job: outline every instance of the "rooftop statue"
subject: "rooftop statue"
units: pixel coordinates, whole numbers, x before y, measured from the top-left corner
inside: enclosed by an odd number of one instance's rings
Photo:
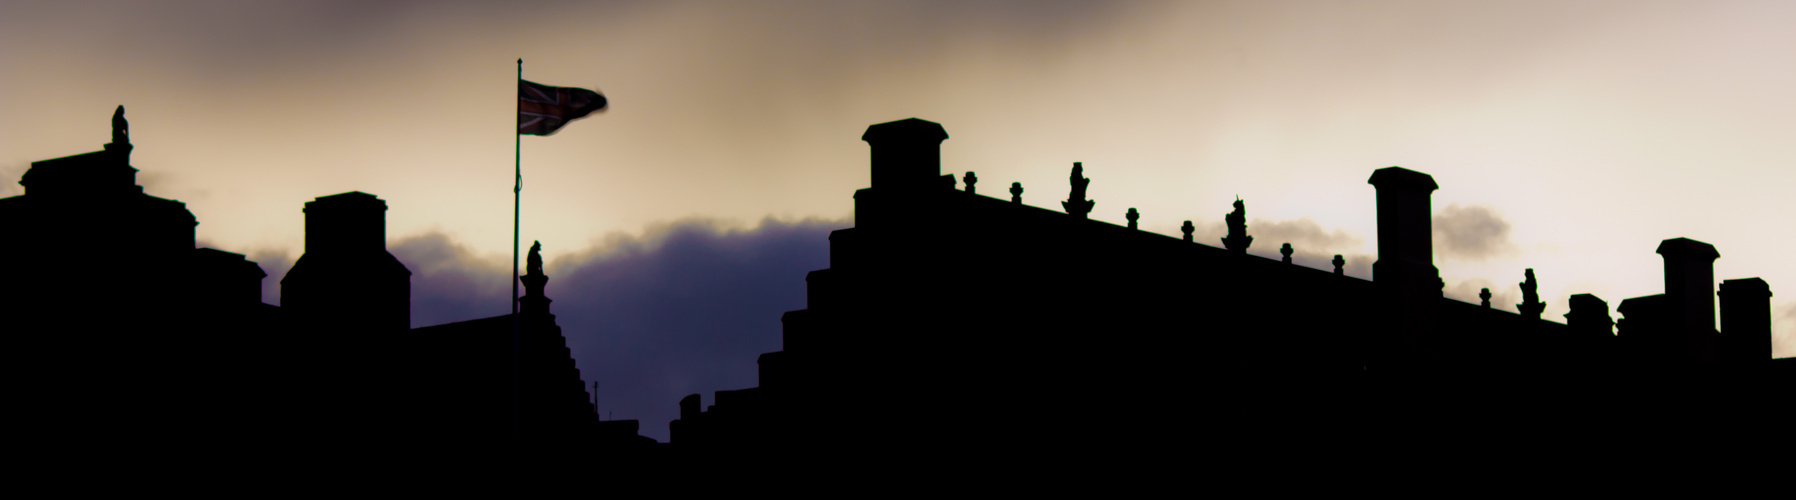
[[[119,104],[112,119],[112,142],[116,144],[128,144],[128,123],[124,116],[125,109]]]
[[[1533,269],[1530,268],[1525,270],[1525,281],[1519,283],[1523,293],[1523,303],[1517,305],[1519,312],[1526,316],[1531,316],[1538,319],[1545,306],[1544,302],[1540,302],[1537,290],[1538,286]]]
[[[1064,208],[1068,214],[1081,218],[1085,218],[1095,204],[1095,200],[1085,200],[1087,189],[1090,179],[1083,177],[1082,162],[1075,162],[1072,169],[1069,179],[1071,186],[1071,190],[1068,201],[1062,202]]]
[[[541,248],[540,241],[536,241],[530,249],[527,258],[526,275],[543,275],[543,262],[540,254]]]
[[[1234,210],[1224,216],[1228,229],[1228,234],[1222,241],[1227,249],[1238,252],[1244,252],[1251,245],[1252,237],[1246,234],[1245,213],[1244,201],[1238,198],[1233,204]]]

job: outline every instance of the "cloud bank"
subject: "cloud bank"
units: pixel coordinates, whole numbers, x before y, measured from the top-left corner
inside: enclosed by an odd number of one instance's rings
[[[1461,206],[1457,204],[1451,204],[1432,217],[1436,256],[1440,258],[1479,261],[1516,254],[1518,249],[1509,239],[1512,226],[1491,208],[1482,206]]]

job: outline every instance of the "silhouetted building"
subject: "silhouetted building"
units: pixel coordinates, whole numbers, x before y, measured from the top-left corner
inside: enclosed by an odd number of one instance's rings
[[[514,433],[537,443],[591,444],[596,437],[619,443],[639,443],[643,438],[603,432],[543,291],[547,279],[534,252],[514,348],[512,315],[413,329],[410,324],[410,271],[386,250],[385,202],[370,193],[353,192],[321,197],[305,204],[306,250],[282,281],[282,306],[262,303],[262,269],[239,254],[194,246],[195,217],[180,202],[144,195],[129,161],[130,145],[122,105],[114,117],[114,140],[101,151],[33,163],[21,180],[25,194],[0,200],[0,219],[8,222],[8,238],[0,249],[6,272],[0,278],[8,346],[13,415],[45,446],[131,446],[135,443],[275,449],[287,447],[430,442],[459,447],[509,443]]]
[[[1299,450],[1361,456],[1372,450],[1446,442],[1461,450],[1517,442],[1603,447],[1604,452],[1669,446],[1692,434],[1745,443],[1771,424],[1764,405],[1774,388],[1787,392],[1795,360],[1770,361],[1769,290],[1757,277],[1723,282],[1723,331],[1713,328],[1713,246],[1682,238],[1663,241],[1667,294],[1623,301],[1620,334],[1612,333],[1607,302],[1592,295],[1574,295],[1566,325],[1541,320],[1532,269],[1527,271],[1523,315],[1442,297],[1443,282],[1433,264],[1430,194],[1440,186],[1426,173],[1395,167],[1373,170],[1378,230],[1373,282],[1332,272],[1291,265],[1287,243],[1284,262],[1249,255],[1243,202],[1236,200],[1224,249],[1193,242],[1189,222],[1182,239],[1134,230],[1135,210],[1128,228],[1086,219],[1095,202],[1083,198],[1091,171],[1074,162],[1066,214],[1021,204],[1022,186],[1013,183],[1008,201],[954,189],[954,176],[941,173],[939,145],[948,136],[938,123],[911,119],[869,126],[863,138],[871,148],[872,186],[854,193],[856,226],[830,234],[830,267],[807,274],[808,308],[784,314],[783,350],[759,357],[759,387],[719,392],[705,410],[696,394],[682,400],[670,441],[687,457],[782,456],[813,466],[844,463],[885,466],[920,456],[934,463],[1001,461],[1009,467],[1163,467],[1163,453],[1199,454],[1214,460],[1247,460]]]

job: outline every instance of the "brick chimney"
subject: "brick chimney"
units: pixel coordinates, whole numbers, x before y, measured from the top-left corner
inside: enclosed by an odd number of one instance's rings
[[[1432,230],[1431,193],[1439,188],[1430,175],[1398,167],[1377,169],[1368,181],[1377,189],[1377,244],[1378,258],[1373,267],[1375,281],[1381,288],[1437,298],[1441,297],[1441,284],[1438,271],[1432,263]]]
[[[1713,263],[1719,256],[1713,245],[1685,238],[1663,240],[1656,252],[1663,256],[1668,327],[1682,333],[1686,340],[1687,359],[1700,362],[1715,359],[1715,292]]]
[[[915,118],[871,125],[861,138],[870,144],[871,153],[872,187],[885,192],[923,190],[942,186],[941,175],[940,145],[948,136],[940,124]]]
[[[1378,256],[1373,266],[1374,284],[1380,297],[1374,314],[1388,318],[1388,326],[1383,333],[1367,339],[1366,363],[1369,371],[1402,371],[1423,367],[1446,354],[1433,351],[1431,346],[1439,345],[1431,338],[1435,335],[1434,311],[1442,297],[1442,286],[1437,269],[1432,265],[1431,192],[1439,188],[1430,175],[1398,167],[1377,169],[1367,182],[1376,187]]]
[[[1720,286],[1721,316],[1721,335],[1720,358],[1726,362],[1761,362],[1772,358],[1771,342],[1772,336],[1770,298],[1772,294],[1766,282],[1758,277],[1723,281]]]
[[[385,202],[369,193],[352,192],[318,198],[305,204],[306,250],[282,280],[282,307],[297,315],[310,328],[325,328],[341,331],[402,332],[409,328],[409,270],[388,252],[385,245]]]
[[[359,252],[375,250],[385,251],[385,213],[387,207],[384,201],[373,195],[360,192],[350,192],[341,194],[321,197],[305,204],[305,246],[307,252],[333,252],[342,251]]]

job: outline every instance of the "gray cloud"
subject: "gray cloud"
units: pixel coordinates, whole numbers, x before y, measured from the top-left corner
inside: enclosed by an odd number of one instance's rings
[[[1256,244],[1260,242],[1274,243],[1272,248],[1277,248],[1284,243],[1291,243],[1294,248],[1300,251],[1305,248],[1326,252],[1361,248],[1362,240],[1358,237],[1341,230],[1326,231],[1315,222],[1307,217],[1294,220],[1282,221],[1269,221],[1255,218],[1248,226],[1249,234],[1255,236]]]
[[[247,254],[246,258],[256,263],[267,275],[262,282],[262,302],[270,304],[280,305],[280,280],[293,265],[295,259],[285,250],[257,250]]]
[[[431,233],[397,241],[389,245],[389,251],[411,271],[411,324],[415,327],[428,326],[510,313],[510,296],[511,292],[509,256],[477,256],[467,247],[440,233]]]
[[[584,376],[599,383],[600,409],[616,412],[616,417],[641,419],[644,435],[665,441],[668,422],[677,416],[677,399],[697,392],[709,403],[713,391],[758,386],[757,356],[781,349],[781,313],[805,307],[805,273],[828,267],[828,232],[853,225],[846,221],[809,220],[790,224],[768,220],[752,231],[727,231],[703,220],[665,226],[638,240],[613,241],[588,256],[559,260],[552,267],[548,293]]]
[[[1513,254],[1518,250],[1509,239],[1511,225],[1490,208],[1481,206],[1463,206],[1451,204],[1433,217],[1433,226],[1436,255],[1445,258],[1478,261]]]

